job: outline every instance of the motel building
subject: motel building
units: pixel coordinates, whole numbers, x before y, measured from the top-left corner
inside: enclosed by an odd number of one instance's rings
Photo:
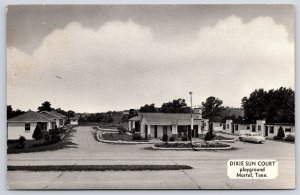
[[[291,123],[268,123],[267,124],[265,120],[258,120],[257,119],[255,123],[249,123],[241,121],[226,120],[225,122],[213,122],[213,126],[214,130],[221,132],[223,132],[229,134],[237,134],[237,135],[248,132],[254,132],[259,134],[267,138],[272,138],[277,135],[279,129],[282,128],[286,136],[289,134],[294,134],[295,132],[295,124]]]
[[[76,125],[76,126],[79,124],[78,120],[79,122],[79,117],[75,116],[76,117],[70,117],[70,124],[72,125]]]
[[[8,140],[12,140],[19,139],[20,136],[24,136],[27,139],[33,139],[32,136],[37,125],[38,126],[40,127],[42,131],[46,131],[50,129],[54,129],[56,124],[54,120],[40,113],[35,112],[31,111],[28,111],[28,112],[12,118],[7,121],[7,138]]]
[[[181,136],[190,137],[189,133],[191,132],[191,137],[197,137],[201,133],[208,130],[208,119],[202,119],[202,113],[200,108],[195,108],[191,118],[191,113],[140,113],[136,116],[130,119],[128,124],[129,126],[129,132],[133,132],[140,133],[143,138],[148,139],[157,138],[162,139],[164,132],[167,133],[168,137],[174,136],[178,138],[183,137]],[[193,119],[193,130],[189,131],[191,123]]]

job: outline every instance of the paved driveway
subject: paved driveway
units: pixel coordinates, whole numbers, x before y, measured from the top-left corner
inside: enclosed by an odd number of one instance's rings
[[[190,165],[195,169],[182,171],[142,171],[106,172],[50,172],[45,173],[37,172],[8,172],[8,185],[12,188],[33,188],[40,189],[44,188],[55,189],[116,189],[121,188],[138,189],[157,188],[162,189],[166,188],[208,189],[214,188],[219,189],[228,189],[252,188],[256,189],[267,188],[293,188],[295,185],[295,145],[293,144],[268,141],[264,144],[256,144],[241,142],[238,141],[231,145],[237,148],[236,150],[224,151],[156,151],[143,149],[150,145],[120,145],[106,144],[96,141],[93,136],[94,130],[90,127],[77,127],[72,136],[73,143],[78,144],[73,148],[66,148],[55,151],[49,151],[32,153],[14,154],[7,155],[9,165],[43,165],[48,164],[52,165],[57,164],[117,164],[183,164]],[[227,176],[227,171],[226,164],[229,159],[276,159],[279,163],[279,176],[274,180],[230,180]]]

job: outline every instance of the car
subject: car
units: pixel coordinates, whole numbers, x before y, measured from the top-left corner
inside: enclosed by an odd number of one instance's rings
[[[265,141],[265,137],[261,136],[260,134],[251,132],[252,133],[245,133],[240,135],[239,138],[240,141],[251,142],[260,143],[264,143]]]

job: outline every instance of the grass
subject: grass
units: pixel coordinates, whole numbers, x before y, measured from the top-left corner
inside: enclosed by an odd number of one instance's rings
[[[192,169],[192,167],[187,165],[45,165],[43,166],[7,166],[7,170],[10,171],[63,171],[151,171],[170,170],[175,170]]]
[[[212,142],[214,143],[208,142],[204,142],[196,145],[192,145],[191,143],[158,143],[154,145],[155,147],[170,148],[218,148],[229,147],[230,145],[218,142]]]
[[[230,138],[219,135],[217,135],[212,139],[215,140],[233,140],[233,138]]]
[[[73,148],[77,147],[77,144],[73,143],[71,138],[73,133],[76,131],[74,129],[70,129],[70,130],[60,142],[54,143],[49,144],[45,143],[44,144],[36,145],[34,147],[19,149],[13,149],[8,147],[7,152],[7,154],[11,154],[26,153],[34,152],[49,151],[53,151],[65,148]],[[26,142],[28,141],[33,143],[35,141],[33,140],[26,140]]]
[[[103,133],[101,136],[101,138],[105,140],[116,141],[120,140],[123,141],[132,141],[132,135],[125,134],[111,133]]]
[[[102,134],[101,135],[101,139],[106,140],[113,141],[117,141],[121,140],[119,141],[135,142],[147,142],[149,141],[141,138],[142,139],[133,139],[133,135],[130,135],[126,133],[125,134],[113,133],[104,133]],[[96,140],[97,139],[96,137],[96,133],[95,136]]]

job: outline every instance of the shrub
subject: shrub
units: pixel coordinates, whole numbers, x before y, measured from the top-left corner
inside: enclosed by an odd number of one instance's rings
[[[18,140],[18,146],[16,147],[21,148],[25,148],[25,146],[26,138],[24,136],[20,136]]]
[[[48,131],[44,131],[43,133],[43,137],[46,142],[49,142],[50,140],[50,135]]]
[[[59,135],[60,133],[60,132],[56,127],[55,129],[49,130],[49,134],[52,135]]]
[[[134,133],[132,136],[132,140],[141,140],[142,138],[140,134],[138,133]]]
[[[289,134],[283,139],[286,141],[291,142],[295,142],[295,136],[290,134]]]
[[[171,142],[175,141],[175,136],[171,136],[170,139]]]
[[[43,137],[41,129],[39,125],[37,125],[32,136],[32,138],[36,139],[37,140],[44,138]]]
[[[168,136],[166,132],[163,133],[162,141],[167,142],[168,142]]]
[[[50,136],[51,138],[51,143],[56,143],[60,141],[61,139],[59,135],[58,134],[54,134]]]
[[[273,139],[276,140],[283,140],[283,138],[282,137],[274,136]]]
[[[121,135],[126,134],[127,129],[122,126],[119,126],[118,128],[120,136]]]
[[[278,137],[282,139],[285,137],[285,134],[283,129],[280,125],[280,128],[278,130],[277,137]]]
[[[185,136],[183,136],[182,139],[182,141],[188,141],[188,138]]]
[[[210,130],[210,131],[207,132],[204,138],[205,141],[209,141],[213,139],[215,137],[215,133],[214,132]]]

